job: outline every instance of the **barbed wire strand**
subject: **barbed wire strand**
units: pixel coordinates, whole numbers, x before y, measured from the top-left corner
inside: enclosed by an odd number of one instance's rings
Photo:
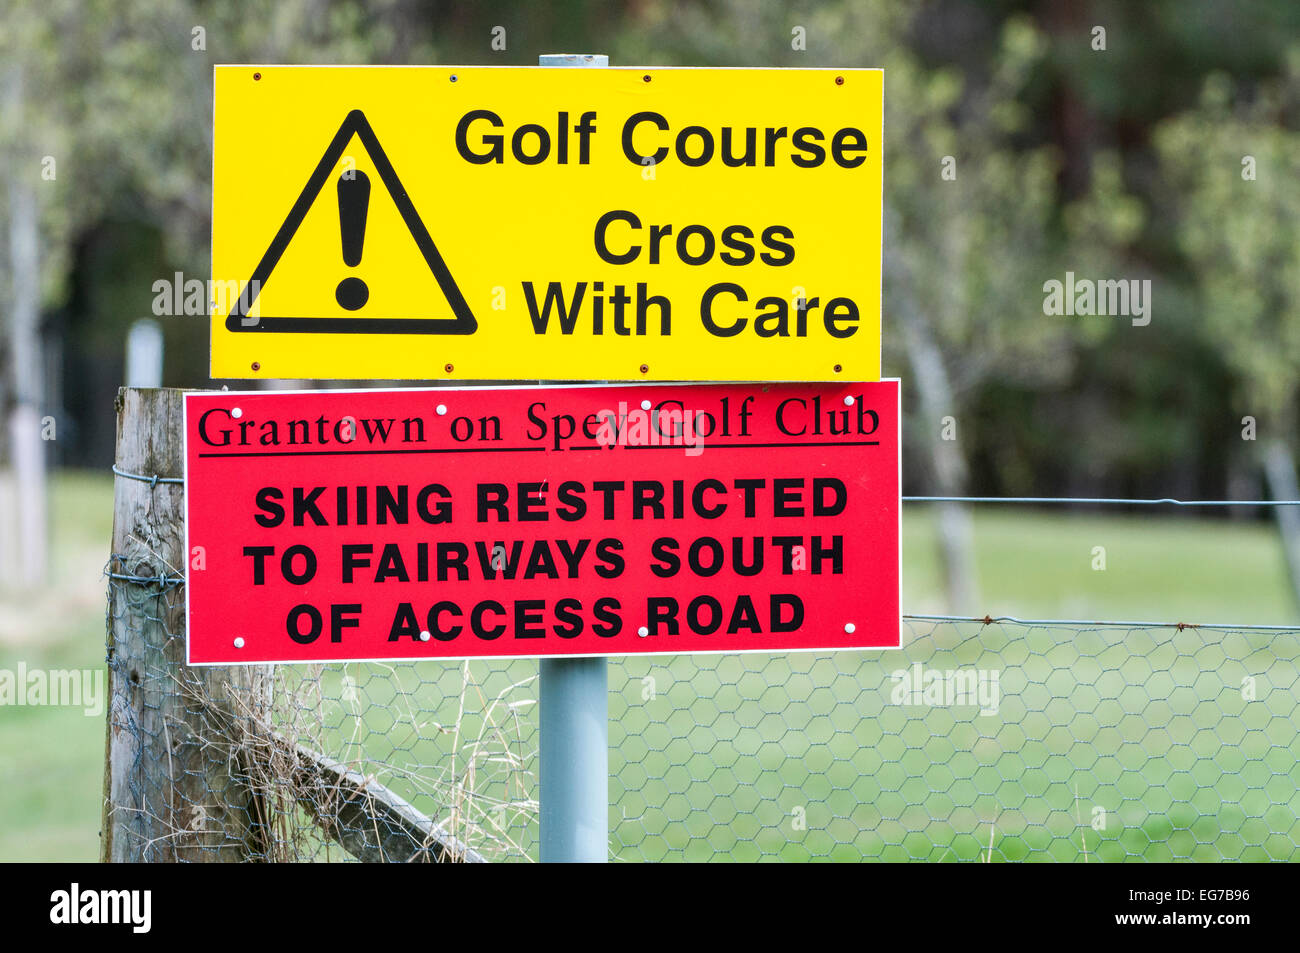
[[[1300,505],[1300,500],[1183,500],[1172,498],[1130,498],[987,496],[939,496],[905,495],[900,498],[905,503],[953,502],[989,504],[1005,503],[1010,504],[1156,505],[1168,505],[1192,507],[1247,507]],[[112,470],[115,475],[156,485],[160,483],[171,484],[183,484],[183,478],[173,477],[150,476],[126,472],[113,465]]]
[[[1096,626],[1157,629],[1166,628],[1186,629],[1191,628],[1211,630],[1246,631],[1300,632],[1300,625],[1276,624],[1202,623],[1155,621],[1049,619],[1023,619],[1012,616],[970,616],[935,614],[915,614],[903,613],[902,619],[929,622],[980,623],[987,625],[998,623],[1035,627],[1092,627]]]
[[[149,476],[131,473],[120,469],[114,464],[112,467],[112,471],[116,476],[148,483],[155,487],[158,483],[169,484],[184,484],[184,479],[180,477],[163,477],[155,474]]]

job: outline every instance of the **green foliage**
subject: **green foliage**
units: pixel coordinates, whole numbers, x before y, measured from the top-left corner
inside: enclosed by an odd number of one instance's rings
[[[57,159],[58,179],[38,182],[46,307],[69,309],[67,353],[79,361],[102,360],[131,319],[147,312],[152,292],[138,276],[206,273],[210,224],[212,65],[233,62],[356,63],[534,63],[539,52],[607,52],[614,62],[691,66],[878,67],[885,69],[885,371],[904,378],[912,439],[935,429],[917,416],[915,342],[910,352],[906,328],[932,343],[947,378],[951,414],[963,417],[961,442],[987,492],[1027,482],[1042,493],[1082,466],[1093,479],[1147,482],[1159,492],[1184,475],[1225,421],[1250,413],[1296,420],[1300,322],[1295,314],[1300,267],[1296,53],[1286,65],[1286,44],[1300,27],[1300,6],[1243,0],[1236,14],[1212,0],[1099,5],[1085,16],[1046,3],[910,4],[897,0],[820,0],[795,6],[775,0],[580,0],[427,5],[409,0],[40,0],[19,0],[0,22],[0,82],[21,67],[28,104],[21,124],[0,108],[0,156],[12,174],[39,176],[42,156]],[[1081,276],[1153,279],[1156,307],[1152,327],[1043,315],[1043,283],[1070,270]],[[170,326],[168,383],[205,384],[202,335]],[[1218,493],[1239,448],[1215,450],[1194,479]],[[1061,420],[1089,421],[1042,436],[1024,411],[1041,403]],[[1093,21],[1107,26],[1107,50],[1095,52],[1089,42]],[[1241,180],[1241,158],[1256,159],[1257,180]],[[507,50],[490,47],[497,26],[506,29]],[[70,405],[93,406],[98,400],[73,396]],[[76,386],[81,364],[66,373]]]
[[[1300,359],[1300,166],[1300,133],[1278,120],[1295,116],[1300,100],[1300,46],[1289,56],[1286,74],[1249,92],[1235,89],[1228,77],[1216,73],[1206,80],[1199,105],[1162,124],[1155,133],[1160,159],[1180,200],[1179,246],[1192,264],[1204,335],[1224,353],[1235,373],[1243,412],[1266,417],[1281,417],[1288,427],[1295,426]],[[1247,178],[1252,159],[1255,179]]]
[[[22,156],[24,170],[37,177],[39,156],[55,156],[59,176],[42,195],[46,265],[53,302],[62,295],[72,241],[105,218],[137,219],[161,231],[169,260],[196,274],[206,272],[210,229],[212,123],[212,67],[219,62],[265,62],[343,64],[432,61],[433,51],[426,27],[398,0],[320,4],[311,0],[258,0],[237,4],[191,0],[48,0],[21,3],[7,13],[0,37],[0,62],[21,65],[27,75],[27,124],[12,134],[11,147]]]
[[[1041,314],[1041,283],[1050,275],[1056,252],[1053,229],[1056,163],[1050,147],[1017,149],[1017,138],[1033,119],[1018,97],[1040,64],[1048,44],[1031,20],[1016,17],[1005,24],[986,85],[974,86],[960,69],[926,67],[908,41],[914,15],[907,6],[885,0],[824,3],[804,12],[770,0],[759,3],[649,3],[639,29],[623,38],[619,60],[719,65],[813,67],[881,67],[885,73],[885,135],[886,265],[884,335],[886,373],[910,377],[898,322],[911,313],[932,327],[960,396],[994,374],[1008,374],[1030,383],[1059,379],[1068,367],[1068,327],[1047,322]],[[807,51],[792,50],[791,31],[797,25],[806,30]],[[945,157],[951,157],[956,179],[944,179]]]

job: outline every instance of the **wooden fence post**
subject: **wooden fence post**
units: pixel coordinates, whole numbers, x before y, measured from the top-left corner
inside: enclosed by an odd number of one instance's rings
[[[183,473],[183,403],[181,390],[122,388],[117,401],[116,478],[107,644],[109,699],[107,717],[101,859],[105,861],[165,861],[234,862],[266,858],[273,822],[261,797],[242,782],[244,760],[232,741],[270,722],[272,667],[190,668],[185,665],[185,604],[183,578],[189,553],[185,553]]]

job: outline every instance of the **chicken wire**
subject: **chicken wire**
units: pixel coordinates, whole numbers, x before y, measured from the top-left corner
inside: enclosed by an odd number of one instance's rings
[[[894,651],[625,657],[609,659],[610,858],[629,861],[796,860],[1060,861],[1295,860],[1300,837],[1297,750],[1297,631],[1285,628],[922,619],[904,619],[902,648]],[[109,711],[110,732],[135,732],[141,761],[172,758],[184,766],[133,765],[130,809],[139,813],[141,860],[201,859],[239,847],[238,859],[335,861],[384,850],[383,821],[348,819],[337,787],[305,774],[291,753],[301,746],[342,764],[374,789],[402,799],[463,851],[490,861],[537,859],[537,664],[534,660],[262,666],[262,679],[212,702],[202,671],[183,666],[183,632],[167,630],[163,645],[134,677],[119,670]],[[184,599],[180,582],[110,568],[110,623],[166,625]],[[144,711],[163,711],[179,696],[188,718],[134,718],[124,692],[144,692]],[[178,779],[146,789],[145,781],[162,776]],[[450,859],[432,852],[408,859]]]

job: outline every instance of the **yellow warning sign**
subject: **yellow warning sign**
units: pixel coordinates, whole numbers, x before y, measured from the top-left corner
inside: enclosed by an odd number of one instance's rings
[[[213,378],[684,380],[874,380],[880,371],[882,73],[873,70],[611,69],[221,66],[216,71],[213,237]]]

